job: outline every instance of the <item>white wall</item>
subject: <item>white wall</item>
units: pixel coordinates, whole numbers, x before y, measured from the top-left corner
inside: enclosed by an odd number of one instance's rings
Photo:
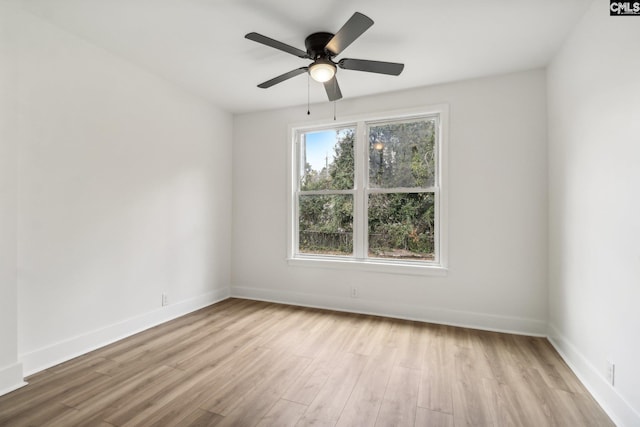
[[[305,107],[242,115],[234,117],[232,295],[429,320],[439,322],[537,334],[546,333],[547,217],[545,76],[543,69],[358,99],[345,99],[338,103],[338,115],[343,116],[448,102],[450,109],[449,174],[449,272],[446,277],[426,277],[288,266],[286,261],[287,173],[287,125],[308,120],[332,119],[332,105],[327,103],[312,107],[312,115],[307,119]],[[351,285],[359,287],[359,299],[348,298]]]
[[[596,0],[550,66],[548,74],[549,122],[549,228],[550,334],[554,342],[601,403],[620,425],[640,425],[640,311],[637,306],[640,300],[640,55],[637,46],[640,35],[640,17],[609,17],[607,0]],[[605,379],[606,360],[616,363],[615,387],[610,387]]]
[[[27,373],[34,371],[227,296],[230,277],[231,167],[231,116],[108,53],[25,12],[14,23],[19,30],[15,48],[20,52],[16,84],[19,119],[16,125],[20,136],[18,207],[18,295],[19,353]],[[168,293],[170,306],[161,308],[161,294]]]
[[[0,2],[0,395],[22,384],[22,367],[18,360],[17,335],[18,326],[17,311],[17,277],[16,273],[17,249],[17,143],[9,125],[16,121],[14,104],[11,97],[13,88],[11,81],[15,73],[15,51],[10,43],[11,35],[10,26],[14,11]]]

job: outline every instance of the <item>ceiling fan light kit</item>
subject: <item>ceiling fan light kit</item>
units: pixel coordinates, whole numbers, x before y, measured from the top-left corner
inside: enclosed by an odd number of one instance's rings
[[[260,84],[257,86],[265,89],[303,73],[308,73],[314,81],[323,83],[328,97],[331,102],[343,98],[336,78],[337,68],[349,70],[370,72],[397,76],[403,71],[404,65],[399,63],[344,58],[337,62],[334,61],[334,57],[339,55],[347,47],[373,25],[374,21],[357,11],[343,26],[336,34],[325,32],[312,33],[305,40],[306,52],[302,50],[254,32],[246,34],[245,38],[305,59],[314,61],[307,66],[290,71]]]
[[[321,58],[312,63],[309,67],[309,73],[311,77],[316,81],[322,83],[326,82],[332,79],[336,73],[336,66],[332,62],[325,58]]]

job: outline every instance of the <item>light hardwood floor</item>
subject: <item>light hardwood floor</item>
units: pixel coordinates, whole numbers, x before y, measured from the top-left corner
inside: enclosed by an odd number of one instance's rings
[[[5,426],[394,426],[609,426],[614,425],[545,339],[487,332],[468,329],[236,299],[229,299],[28,377],[29,385],[0,398],[0,425]]]

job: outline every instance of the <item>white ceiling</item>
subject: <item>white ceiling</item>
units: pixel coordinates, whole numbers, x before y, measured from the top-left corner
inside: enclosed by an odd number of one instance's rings
[[[368,59],[405,63],[404,73],[397,77],[345,70],[337,71],[343,95],[347,98],[545,66],[592,0],[327,0],[323,1],[291,0],[20,0],[26,9],[90,42],[107,50],[191,92],[204,97],[225,110],[236,113],[305,104],[307,100],[307,77],[302,75],[268,89],[258,89],[257,84],[290,70],[307,65],[308,61],[245,39],[244,34],[254,31],[304,50],[304,38],[311,33],[321,31],[336,32],[356,10],[374,19],[375,24],[338,57]],[[311,81],[311,102],[327,102],[323,86]]]

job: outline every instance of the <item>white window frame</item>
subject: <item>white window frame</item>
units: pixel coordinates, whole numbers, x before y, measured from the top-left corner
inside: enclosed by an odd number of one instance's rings
[[[447,275],[448,247],[447,204],[448,194],[447,171],[449,107],[445,103],[414,109],[345,117],[338,121],[302,123],[290,125],[288,129],[289,140],[287,153],[289,172],[287,176],[287,260],[289,265],[306,267],[352,269],[398,274],[437,275]],[[369,162],[362,159],[366,155],[368,160],[368,126],[383,122],[424,118],[437,116],[437,161],[435,186],[418,192],[434,192],[436,230],[434,238],[436,257],[435,261],[417,261],[397,259],[367,258],[366,252],[368,233],[367,203],[369,194],[390,193],[401,191],[414,192],[415,189],[367,189],[369,174],[368,168]],[[302,132],[318,131],[349,126],[356,127],[356,134],[354,151],[355,167],[354,190],[331,191],[332,194],[342,193],[354,195],[354,221],[353,225],[354,245],[354,256],[336,256],[317,254],[300,254],[298,246],[298,179],[299,175],[298,134]],[[304,195],[316,193],[304,191]]]

